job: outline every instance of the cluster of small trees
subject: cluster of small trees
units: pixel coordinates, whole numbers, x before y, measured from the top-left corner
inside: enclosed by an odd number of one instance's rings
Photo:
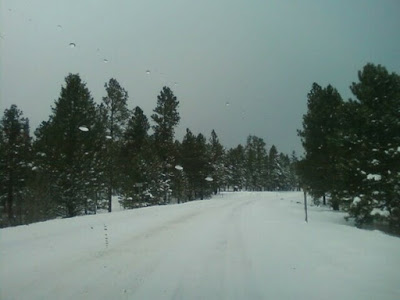
[[[318,198],[328,196],[330,205],[336,210],[341,207],[349,212],[349,216],[354,218],[359,226],[377,221],[388,224],[391,229],[398,231],[400,227],[400,76],[395,73],[390,73],[381,65],[367,64],[358,74],[359,82],[352,84],[350,88],[356,99],[347,101],[343,101],[337,90],[329,85],[324,88],[314,83],[308,97],[308,111],[303,120],[303,130],[299,131],[305,151],[305,157],[297,165],[298,173],[303,184],[314,197]]]
[[[268,154],[264,140],[250,135],[246,145],[227,150],[220,144],[217,134],[213,130],[209,140],[202,134],[195,135],[188,128],[182,142],[175,140],[174,131],[180,120],[178,109],[179,102],[170,88],[164,86],[157,98],[157,104],[151,117],[153,126],[139,106],[131,110],[127,107],[128,93],[114,78],[104,85],[106,94],[99,105],[95,103],[87,87],[78,74],[69,74],[48,120],[43,122],[35,131],[35,139],[30,136],[29,123],[15,104],[6,110],[0,124],[0,174],[1,226],[29,223],[57,217],[71,217],[83,214],[94,214],[98,208],[112,210],[112,194],[118,194],[124,207],[129,208],[168,203],[172,200],[180,202],[207,198],[220,190],[229,188],[255,190],[288,190],[298,187],[293,165],[297,158],[278,153],[276,146],[271,147]]]

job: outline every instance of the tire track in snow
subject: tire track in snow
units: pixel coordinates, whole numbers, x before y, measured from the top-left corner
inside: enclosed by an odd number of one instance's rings
[[[160,267],[166,258],[165,253],[180,251],[184,242],[181,238],[190,235],[185,228],[197,228],[207,220],[210,219],[209,214],[217,215],[230,209],[230,207],[238,205],[238,201],[223,200],[220,202],[212,203],[203,207],[188,211],[183,211],[183,213],[150,227],[146,227],[145,230],[123,238],[116,243],[113,243],[113,224],[108,224],[108,234],[110,238],[110,244],[108,248],[98,252],[90,257],[82,257],[77,261],[69,265],[69,267],[63,270],[68,277],[72,278],[77,275],[73,271],[75,265],[84,264],[91,268],[97,269],[99,265],[107,267],[98,271],[95,277],[88,280],[86,286],[96,286],[101,278],[111,274],[116,285],[120,286],[119,290],[124,291],[124,296],[134,295],[141,287],[146,286],[146,282],[151,282],[160,270]],[[83,286],[72,296],[79,297],[84,295],[88,288]],[[101,294],[112,296],[114,292],[106,289]],[[59,287],[49,294],[55,295],[60,292]],[[128,277],[129,285],[117,283],[120,280],[126,282]],[[119,263],[111,260],[117,255],[119,256]],[[152,287],[148,287],[143,289],[147,292]]]

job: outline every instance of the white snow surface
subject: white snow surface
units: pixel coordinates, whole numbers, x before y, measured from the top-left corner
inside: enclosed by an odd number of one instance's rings
[[[380,232],[357,229],[343,219],[344,214],[332,211],[326,208],[309,207],[309,223],[304,222],[303,193],[249,192],[236,192],[219,195],[210,200],[196,201],[183,204],[160,206],[97,215],[55,220],[0,230],[0,299],[224,299],[400,299],[400,239]]]

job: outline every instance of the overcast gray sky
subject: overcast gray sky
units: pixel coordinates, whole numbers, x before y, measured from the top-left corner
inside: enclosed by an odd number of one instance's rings
[[[400,0],[335,0],[330,1],[310,0],[295,1],[175,0],[128,0],[124,1],[80,0],[0,0],[0,95],[1,113],[12,104],[16,104],[29,119],[33,130],[51,114],[50,107],[58,97],[66,75],[70,73],[79,73],[98,103],[105,94],[104,83],[114,76],[128,92],[130,109],[139,105],[149,118],[156,104],[156,97],[164,85],[170,86],[180,101],[181,122],[176,132],[180,140],[188,126],[194,133],[203,133],[208,137],[214,128],[223,144],[228,147],[244,144],[249,133],[264,138],[269,148],[274,143],[282,152],[303,151],[295,130],[301,128],[302,116],[306,111],[306,96],[314,81],[322,85],[330,83],[337,88],[345,99],[350,97],[349,84],[357,79],[357,72],[368,62],[384,65],[392,72],[400,73]],[[76,43],[75,48],[68,47],[70,43]]]

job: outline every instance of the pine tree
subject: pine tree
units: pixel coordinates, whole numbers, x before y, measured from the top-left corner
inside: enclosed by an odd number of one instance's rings
[[[279,182],[278,187],[280,191],[288,191],[293,189],[291,182],[291,162],[289,156],[282,153],[279,153],[278,160],[278,170]]]
[[[294,190],[299,190],[300,188],[299,178],[298,178],[296,170],[296,166],[298,162],[298,158],[296,153],[297,152],[293,151],[290,158],[290,183],[293,191]]]
[[[215,131],[212,129],[211,136],[209,142],[210,161],[212,170],[210,175],[212,176],[213,180],[211,185],[212,185],[214,193],[216,194],[220,188],[226,184],[226,176],[225,178],[226,173],[224,161],[225,157],[225,149],[221,144]]]
[[[147,118],[140,107],[136,107],[129,121],[123,137],[120,157],[121,161],[119,164],[124,178],[122,182],[122,191],[123,197],[122,202],[124,207],[131,208],[141,206],[144,198],[143,194],[149,187],[150,178],[148,177],[149,169],[147,162],[151,160],[150,152],[150,143],[148,133],[150,126]]]
[[[183,139],[181,147],[181,156],[183,169],[185,170],[185,174],[187,174],[188,182],[187,197],[189,201],[196,199],[196,181],[200,180],[198,174],[198,167],[196,164],[196,160],[197,158],[194,152],[196,148],[196,138],[191,131],[187,128],[186,130],[186,134]]]
[[[343,139],[347,149],[351,148],[352,151],[347,151],[346,155],[349,162],[346,166],[347,175],[352,174],[357,180],[353,185],[348,187],[348,196],[354,200],[350,207],[350,215],[354,217],[358,225],[378,220],[388,221],[393,230],[400,230],[400,190],[399,186],[400,162],[400,152],[398,147],[400,143],[400,76],[395,73],[390,74],[385,68],[379,65],[367,64],[358,74],[359,82],[352,84],[351,89],[357,100],[350,101],[348,108],[352,116],[348,121],[348,126]]]
[[[173,172],[172,183],[172,187],[173,189],[172,196],[176,198],[178,203],[184,202],[188,199],[187,195],[188,195],[189,184],[186,172],[183,166],[183,156],[182,143],[176,140],[175,143],[176,159],[174,168]]]
[[[211,169],[209,156],[207,152],[206,139],[202,134],[194,135],[188,128],[183,139],[181,149],[181,156],[183,168],[187,176],[188,184],[188,200],[203,199],[211,195],[212,183],[206,181],[205,178],[209,177],[212,169]]]
[[[108,142],[107,143],[107,176],[108,198],[108,211],[112,212],[112,191],[118,184],[116,168],[118,168],[117,163],[117,155],[119,151],[120,141],[129,116],[129,112],[127,106],[128,94],[124,87],[123,89],[116,79],[112,78],[105,85],[107,96],[103,97],[104,112]]]
[[[272,191],[279,190],[280,188],[280,183],[282,178],[282,172],[281,167],[279,163],[279,158],[278,151],[275,145],[272,145],[269,152],[268,159],[268,174],[269,190]]]
[[[30,216],[30,222],[41,221],[57,217],[59,215],[57,210],[59,201],[56,201],[55,194],[54,183],[57,181],[58,177],[53,166],[52,145],[50,142],[51,137],[50,132],[51,129],[50,124],[51,120],[47,121],[43,121],[34,132],[36,138],[33,144],[32,177],[30,188],[31,199]]]
[[[211,197],[212,194],[214,178],[212,176],[212,166],[210,160],[210,153],[208,152],[207,143],[206,139],[203,134],[199,133],[196,138],[196,147],[193,153],[196,159],[196,165],[198,172],[197,189],[196,189],[198,197],[202,200]]]
[[[175,127],[179,124],[180,118],[178,110],[179,102],[170,88],[164,86],[157,98],[157,104],[154,113],[151,117],[155,124],[153,127],[154,133],[154,145],[161,163],[163,178],[161,180],[161,188],[164,194],[164,203],[168,203],[169,184],[173,170],[174,160],[175,162],[174,151],[174,139]]]
[[[31,139],[29,135],[29,123],[28,119],[24,118],[22,111],[18,109],[16,105],[12,105],[9,109],[6,109],[0,123],[0,196],[1,202],[7,213],[8,225],[12,225],[23,222],[23,207],[24,191],[29,174],[29,170],[31,165]]]
[[[239,144],[236,148],[228,150],[226,162],[229,176],[228,180],[228,184],[234,188],[234,190],[240,190],[247,186],[246,177],[246,163],[245,150],[243,146]]]
[[[339,198],[335,196],[335,191],[339,189],[335,185],[338,181],[339,172],[338,155],[338,149],[340,146],[338,142],[341,132],[341,126],[343,101],[339,93],[330,85],[324,88],[314,83],[308,97],[308,110],[307,114],[303,116],[303,130],[297,132],[302,139],[302,143],[306,153],[306,157],[298,165],[299,174],[302,178],[303,185],[307,186],[310,193],[315,197],[324,197],[328,193],[332,194],[331,205],[335,210],[339,210]]]
[[[179,105],[179,102],[169,87],[164,87],[160,93],[160,94],[157,98],[157,105],[152,116],[153,121],[156,123],[153,127],[155,139],[155,143],[160,150],[160,157],[165,157],[172,146],[174,137],[175,128],[178,124],[180,120],[179,113],[177,109]]]
[[[69,218],[89,211],[89,202],[92,197],[88,192],[92,182],[97,173],[96,166],[96,156],[100,149],[99,135],[105,135],[96,128],[98,124],[95,105],[88,89],[78,74],[70,74],[65,78],[66,86],[62,87],[59,99],[55,102],[55,106],[52,110],[52,114],[47,122],[42,123],[41,127],[36,131],[37,139],[34,147],[39,151],[38,155],[42,157],[43,164],[37,167],[43,171],[49,173],[51,197],[58,202],[60,210],[58,214]]]
[[[247,142],[245,150],[246,160],[246,175],[247,189],[260,191],[266,186],[265,179],[265,162],[266,154],[265,143],[263,139],[255,136],[250,136],[247,138]]]

